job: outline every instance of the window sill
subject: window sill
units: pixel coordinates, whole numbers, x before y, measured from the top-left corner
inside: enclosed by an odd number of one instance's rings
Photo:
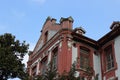
[[[78,68],[82,71],[88,71],[86,69],[80,68]]]
[[[110,69],[105,71],[104,74],[106,74],[112,71],[114,71],[118,68],[114,67]]]

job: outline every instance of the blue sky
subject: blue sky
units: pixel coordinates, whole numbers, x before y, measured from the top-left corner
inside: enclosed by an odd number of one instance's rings
[[[74,20],[73,27],[78,27],[82,26],[86,31],[86,36],[91,38],[97,40],[111,30],[109,28],[113,21],[120,21],[120,9],[119,11],[120,5],[120,0],[0,0],[0,35],[6,33],[11,33],[16,36],[16,39],[18,39],[21,41],[25,40],[26,42],[30,44],[30,49],[32,50],[37,42],[38,38],[39,38],[41,29],[47,17],[50,16],[57,19],[57,22],[59,22],[60,18],[63,17],[67,17],[72,16]],[[27,61],[27,58],[26,59]]]
[[[96,40],[97,40],[100,38],[110,30],[109,28],[113,21],[119,21],[120,19],[120,9],[119,11],[120,4],[120,0],[0,0],[0,34],[9,33],[11,33],[17,37],[15,38],[22,40],[20,41],[26,40],[27,42],[32,44],[32,45],[36,43],[39,37],[40,33],[40,31],[47,17],[50,16],[57,19],[57,22],[59,22],[60,18],[63,17],[67,17],[72,16],[74,19],[73,28],[81,26],[87,31],[86,36],[87,36]]]

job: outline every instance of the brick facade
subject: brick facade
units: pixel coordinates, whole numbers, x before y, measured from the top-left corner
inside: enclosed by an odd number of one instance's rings
[[[120,45],[116,45],[119,44],[120,44],[120,41],[117,40],[120,39],[120,22],[113,22],[113,23],[110,28],[111,28],[111,31],[97,41],[94,40],[85,36],[85,30],[81,27],[76,28],[74,29],[72,28],[73,24],[74,21],[72,17],[65,18],[61,18],[60,21],[60,23],[56,23],[56,19],[48,17],[42,28],[40,37],[33,51],[29,53],[29,59],[27,63],[28,65],[27,69],[30,76],[32,76],[44,74],[45,70],[46,68],[47,70],[48,65],[52,60],[54,61],[54,65],[57,70],[59,74],[61,74],[66,71],[67,72],[69,72],[70,68],[74,61],[76,62],[76,66],[77,72],[78,75],[84,77],[85,80],[88,79],[88,75],[86,72],[86,70],[88,67],[92,69],[92,75],[91,79],[97,74],[99,74],[99,80],[117,80],[120,76],[118,76],[120,73],[120,68],[119,70],[120,64],[118,61],[120,59],[116,59],[116,55],[120,57],[120,51],[115,49],[117,47],[115,46],[120,47]],[[109,53],[107,54],[105,50],[107,50],[106,48],[110,46],[111,47],[110,54]]]

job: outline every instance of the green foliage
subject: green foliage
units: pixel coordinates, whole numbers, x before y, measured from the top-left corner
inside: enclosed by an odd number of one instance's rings
[[[45,76],[45,80],[55,80],[57,76],[57,69],[56,69],[54,65],[53,67],[53,61],[51,61],[49,65],[47,66],[49,66],[46,72],[45,73],[44,78]]]
[[[58,76],[57,72],[57,68],[56,70],[55,66],[53,66],[53,61],[51,61],[48,65],[47,69],[44,74],[33,77],[33,80],[56,80],[57,78],[57,74]]]
[[[58,80],[66,80],[67,78],[67,76],[63,74],[59,76]]]
[[[93,79],[96,80],[100,80],[98,78],[99,74],[96,74],[95,78]]]
[[[7,80],[9,78],[13,78],[18,77],[22,79],[25,77],[23,75],[27,74],[24,72],[24,65],[21,61],[23,60],[23,58],[28,51],[28,47],[29,45],[25,43],[25,42],[24,40],[21,44],[20,41],[15,39],[15,36],[11,35],[13,34],[5,33],[4,35],[0,35],[0,80]]]
[[[49,65],[49,67],[45,74],[40,76],[35,77],[33,80],[83,80],[83,78],[79,76],[77,77],[75,77],[76,71],[76,66],[74,62],[69,72],[64,71],[63,74],[59,75],[58,76],[57,70],[53,67],[53,63],[51,62]],[[88,68],[86,73],[90,75],[87,76],[92,77],[91,70],[92,72],[92,68],[90,67]],[[98,76],[100,75],[96,74],[96,77],[95,75],[94,80],[98,80]],[[87,79],[90,80],[92,79]]]
[[[79,76],[78,78],[76,77],[75,76],[76,72],[76,68],[75,65],[76,67],[75,63],[75,61],[72,65],[72,66],[69,72],[67,72],[69,73],[65,72],[61,75],[60,76],[58,80],[80,80]]]
[[[32,80],[44,80],[46,79],[42,76],[44,75],[37,75],[39,76],[35,76]],[[30,80],[29,78],[28,80]]]
[[[69,72],[67,77],[68,79],[69,80],[75,80],[76,79],[75,75],[76,73],[75,70],[76,72],[75,64],[74,62]]]

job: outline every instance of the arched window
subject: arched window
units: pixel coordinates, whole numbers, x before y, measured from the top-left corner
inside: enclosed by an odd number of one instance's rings
[[[90,58],[89,60],[90,54],[90,50],[85,47],[82,47],[81,45],[80,50],[80,68],[86,70],[90,65]]]

